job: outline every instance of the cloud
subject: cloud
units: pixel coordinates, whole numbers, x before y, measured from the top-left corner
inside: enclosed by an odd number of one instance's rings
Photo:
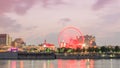
[[[40,2],[41,2],[43,7],[46,8],[51,6],[62,5],[67,4],[66,0],[40,0]]]
[[[70,18],[63,18],[59,20],[58,24],[62,24],[60,25],[65,26],[68,24],[72,21]]]
[[[28,31],[31,30],[35,30],[35,29],[39,27],[37,26],[29,26],[31,27],[27,27],[24,29]]]
[[[105,7],[105,6],[111,2],[116,1],[114,0],[97,0],[95,4],[93,5],[93,9],[96,10],[98,10]]]
[[[26,13],[38,0],[0,0],[0,27],[2,31],[7,32],[12,32],[21,31],[19,30],[24,29],[21,23],[19,25],[15,19],[11,19],[11,18],[5,15],[5,13],[13,12],[19,15],[22,15]],[[32,29],[36,27],[31,26],[33,27],[29,27],[25,29],[30,29],[31,28]]]
[[[104,33],[110,33],[108,36],[111,34],[118,32],[120,32],[119,27],[120,29],[119,21],[120,23],[120,12],[115,12],[113,13],[109,13],[100,17],[99,17],[101,21],[101,22],[98,23],[99,27],[103,27],[103,29]],[[106,34],[106,35],[107,35],[108,34]]]
[[[38,1],[36,0],[0,0],[0,14],[2,14],[6,12],[10,12],[14,11],[15,12],[18,14],[22,14],[26,13],[26,11],[32,7],[35,3],[36,2]]]
[[[22,27],[21,25],[16,23],[16,21],[11,19],[8,17],[1,15],[0,18],[0,28],[4,30],[5,33],[5,31],[10,32],[8,31],[13,32],[19,31]]]
[[[6,12],[16,12],[18,14],[25,14],[27,11],[28,10],[34,5],[37,3],[38,3],[45,8],[52,6],[61,5],[65,5],[70,1],[68,0],[0,0],[0,14],[2,14]]]

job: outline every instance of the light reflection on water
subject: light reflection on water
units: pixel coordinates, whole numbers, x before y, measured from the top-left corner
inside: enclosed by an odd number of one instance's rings
[[[119,59],[110,59],[106,60],[104,59],[98,60],[86,59],[83,59],[79,60],[0,60],[0,68],[120,68],[120,63],[119,65],[120,61]]]

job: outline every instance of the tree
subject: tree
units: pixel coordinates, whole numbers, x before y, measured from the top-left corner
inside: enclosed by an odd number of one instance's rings
[[[78,48],[74,51],[79,52],[81,52],[81,50],[82,49]]]
[[[107,52],[107,48],[104,46],[101,47],[101,52]]]
[[[120,48],[117,46],[115,46],[115,52],[119,52]]]
[[[69,48],[67,51],[67,53],[72,53],[73,51],[73,49]]]
[[[51,52],[50,48],[46,48],[45,52],[50,53]]]
[[[63,53],[65,52],[65,48],[60,48],[60,51],[58,52]]]
[[[85,52],[85,48],[84,49],[83,47],[82,52]]]
[[[101,50],[98,48],[94,48],[95,53],[96,52],[99,52]]]
[[[89,52],[94,52],[94,50],[95,52],[94,47],[90,47],[86,50]]]

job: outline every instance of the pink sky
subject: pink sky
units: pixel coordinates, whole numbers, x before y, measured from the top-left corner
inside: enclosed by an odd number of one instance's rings
[[[13,38],[20,37],[24,38],[24,39],[27,43],[28,44],[38,44],[43,42],[46,38],[48,42],[57,44],[57,37],[60,31],[61,30],[66,26],[75,26],[80,29],[83,34],[88,34],[96,36],[98,45],[113,44],[117,45],[120,44],[119,39],[120,41],[120,0],[0,0],[0,33],[6,33],[10,34]]]

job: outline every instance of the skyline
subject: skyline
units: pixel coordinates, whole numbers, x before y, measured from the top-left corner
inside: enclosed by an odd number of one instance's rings
[[[98,45],[102,45],[109,44],[119,45],[120,44],[119,39],[120,41],[120,29],[119,31],[120,25],[120,1],[118,0],[75,0],[76,1],[72,0],[1,0],[0,3],[0,33],[7,33],[11,35],[14,38],[22,37],[28,44],[38,44],[44,42],[44,40],[46,40],[51,43],[57,44],[57,38],[60,31],[67,26],[74,26],[80,29],[81,32],[85,35],[87,34],[96,36],[96,41]]]

